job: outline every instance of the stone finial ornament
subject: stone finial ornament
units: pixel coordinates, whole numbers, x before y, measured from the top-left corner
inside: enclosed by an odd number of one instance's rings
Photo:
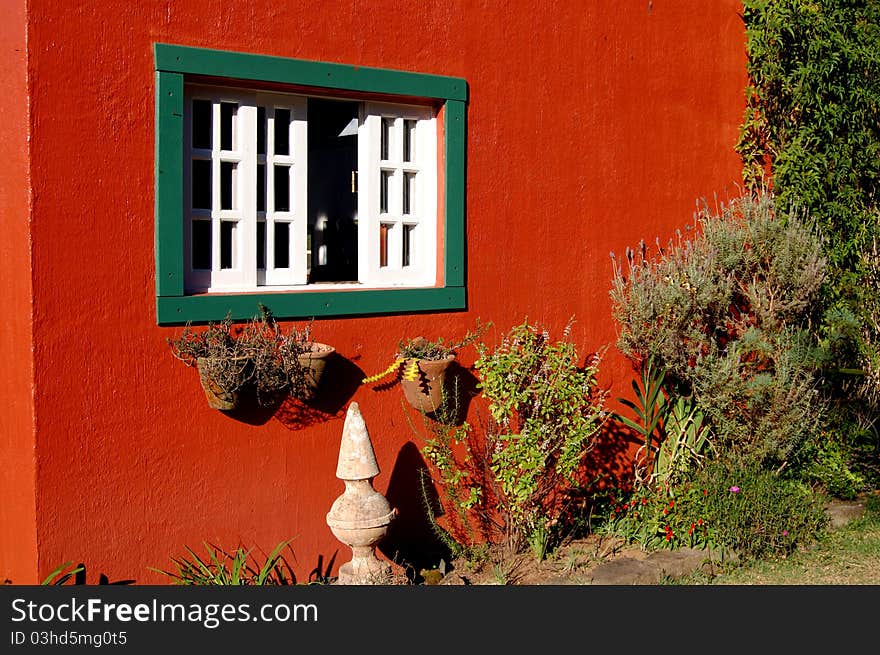
[[[375,547],[385,534],[396,513],[385,497],[372,487],[372,479],[379,474],[379,469],[365,423],[357,403],[353,401],[348,409],[342,433],[336,476],[345,483],[345,491],[334,502],[325,519],[335,537],[352,549],[353,557],[351,561],[340,566],[337,584],[387,584],[390,580],[391,566],[375,557]]]

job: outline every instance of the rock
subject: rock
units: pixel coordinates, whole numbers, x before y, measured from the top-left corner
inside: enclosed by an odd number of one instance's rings
[[[644,560],[638,560],[627,557],[620,558],[601,564],[592,570],[591,584],[598,585],[624,585],[655,584],[659,581],[657,568]]]
[[[864,514],[865,508],[864,503],[859,501],[849,501],[835,500],[826,504],[825,508],[830,520],[830,528],[838,528],[844,526],[852,520],[860,517]]]
[[[661,578],[665,576],[675,578],[684,576],[700,569],[711,560],[711,556],[707,551],[688,548],[683,548],[678,550],[666,551],[658,551],[651,553],[645,561],[656,568]]]

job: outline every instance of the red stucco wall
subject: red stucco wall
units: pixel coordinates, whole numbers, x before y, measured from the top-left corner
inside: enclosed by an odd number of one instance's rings
[[[203,540],[270,547],[291,537],[302,576],[338,550],[337,565],[351,557],[325,526],[325,514],[343,486],[334,476],[342,421],[335,418],[307,428],[275,417],[253,425],[208,409],[194,372],[172,358],[164,339],[179,331],[156,326],[153,249],[153,42],[164,42],[466,77],[469,83],[467,191],[468,312],[449,314],[318,320],[313,333],[368,375],[386,368],[401,336],[458,337],[480,317],[503,330],[527,316],[559,331],[573,314],[577,320],[573,336],[585,353],[613,342],[616,333],[609,315],[610,251],[668,235],[689,220],[697,197],[734,194],[740,166],[733,149],[744,105],[745,67],[744,34],[735,0],[565,3],[435,3],[377,0],[309,4],[256,0],[247,3],[162,1],[72,3],[65,0],[31,0],[28,31],[32,87],[33,270],[37,493],[35,523],[25,507],[13,517],[28,535],[36,528],[39,575],[65,560],[84,561],[93,582],[98,574],[156,584],[167,581],[147,567],[164,567],[188,545],[199,548]],[[406,423],[399,387],[382,393],[363,386],[354,394],[367,422],[382,471],[374,485],[385,493],[399,460],[421,445]],[[601,379],[622,394],[630,376],[628,364],[611,350],[603,365]],[[11,569],[23,583],[33,574],[33,538],[17,541]],[[17,311],[16,335],[29,333]],[[20,306],[27,284],[15,281]],[[24,458],[29,446],[22,440],[15,457]],[[28,362],[20,342],[15,361]],[[24,409],[15,426],[29,426]],[[20,75],[12,90],[22,96]],[[27,472],[14,486],[27,486]],[[18,254],[17,271],[27,262]]]
[[[35,526],[35,472],[32,332],[31,325],[32,301],[30,234],[30,211],[28,143],[28,86],[25,0],[1,0],[0,6],[0,98],[0,162],[0,247],[0,284],[6,315],[0,325],[0,395],[3,399],[3,407],[0,411],[0,567],[0,582],[9,579],[22,583],[34,583],[37,575],[37,544]]]

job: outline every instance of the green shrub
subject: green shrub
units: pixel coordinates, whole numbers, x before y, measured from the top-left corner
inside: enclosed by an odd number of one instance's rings
[[[803,478],[821,486],[826,493],[836,498],[851,500],[867,487],[866,478],[852,469],[849,450],[842,442],[834,438],[829,434],[823,433],[823,438],[820,443],[809,445],[801,455],[804,463],[801,467]]]
[[[638,543],[644,550],[672,549],[684,547],[717,549],[737,556],[740,560],[763,559],[786,556],[799,546],[813,543],[820,535],[828,523],[821,497],[800,482],[781,477],[773,472],[715,460],[694,474],[693,479],[675,485],[643,486],[611,503],[597,532],[622,538],[628,543]]]
[[[818,340],[810,331],[821,313],[820,290],[826,273],[821,240],[807,216],[794,212],[785,221],[777,216],[775,199],[770,193],[737,198],[714,213],[704,206],[688,239],[679,236],[651,257],[643,243],[637,253],[628,249],[625,262],[616,262],[611,293],[613,316],[619,326],[618,349],[640,366],[649,358],[666,371],[665,385],[672,396],[692,396],[712,433],[716,450],[775,467],[789,461],[803,444],[818,435],[825,404],[817,391]]]
[[[703,492],[687,482],[672,486],[662,485],[656,487],[642,486],[632,493],[619,495],[622,500],[613,500],[608,506],[605,518],[596,529],[597,533],[621,538],[627,543],[635,543],[647,551],[688,547],[700,549],[714,546],[706,519],[701,514],[702,505],[698,496]]]
[[[705,489],[703,494],[696,494],[696,508],[708,527],[709,541],[720,547],[733,550],[741,560],[766,559],[788,555],[799,545],[810,545],[821,535],[828,523],[822,496],[815,493],[801,482],[781,477],[773,472],[747,466],[732,466],[727,462],[715,461],[697,473],[693,483],[695,489]]]
[[[827,236],[834,292],[851,297],[860,291],[858,256],[872,245],[880,220],[880,12],[880,3],[848,0],[744,0],[743,13],[747,37],[748,104],[738,146],[744,162],[744,181],[751,190],[763,186],[767,164],[772,166],[773,186],[785,207],[795,202],[805,206]]]
[[[747,189],[762,189],[772,168],[772,185],[783,210],[795,202],[809,211],[826,240],[829,269],[823,296],[832,308],[822,326],[828,351],[824,373],[825,388],[842,410],[828,426],[842,433],[852,433],[851,426],[880,425],[880,280],[877,251],[880,234],[880,2],[833,0],[744,0],[743,15],[747,37],[748,103],[737,148],[743,159],[743,177]],[[856,449],[857,444],[846,444],[848,450]]]
[[[704,421],[704,417],[692,397],[678,396],[672,399],[664,388],[666,372],[654,366],[652,357],[642,364],[641,380],[631,382],[636,399],[619,398],[620,402],[632,410],[635,420],[615,412],[614,418],[636,432],[644,442],[636,454],[634,464],[634,481],[637,486],[673,485],[685,478],[698,466],[713,447],[711,433]]]
[[[569,341],[570,323],[560,341],[552,341],[547,330],[526,321],[510,329],[494,349],[483,343],[477,345],[479,355],[475,367],[490,416],[479,432],[467,423],[455,428],[436,425],[422,452],[437,470],[447,501],[455,505],[455,514],[467,525],[467,515],[476,513],[481,526],[494,526],[512,550],[518,551],[528,545],[539,560],[556,544],[573,517],[568,513],[569,505],[579,489],[583,458],[594,446],[599,429],[607,415],[604,406],[606,394],[597,388],[596,377],[601,356],[595,353],[583,366],[579,363],[575,346]]]

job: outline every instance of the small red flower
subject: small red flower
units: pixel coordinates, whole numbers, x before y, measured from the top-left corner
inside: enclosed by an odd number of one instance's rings
[[[669,504],[670,509],[671,508],[674,508],[674,500],[671,500]]]
[[[700,519],[698,519],[698,525],[702,526],[703,525],[703,521],[700,517]]]
[[[647,505],[648,502],[646,498],[642,498],[641,502],[643,506],[644,505]]]
[[[665,515],[669,514],[668,513],[668,509],[666,508],[664,508],[663,513]]]

